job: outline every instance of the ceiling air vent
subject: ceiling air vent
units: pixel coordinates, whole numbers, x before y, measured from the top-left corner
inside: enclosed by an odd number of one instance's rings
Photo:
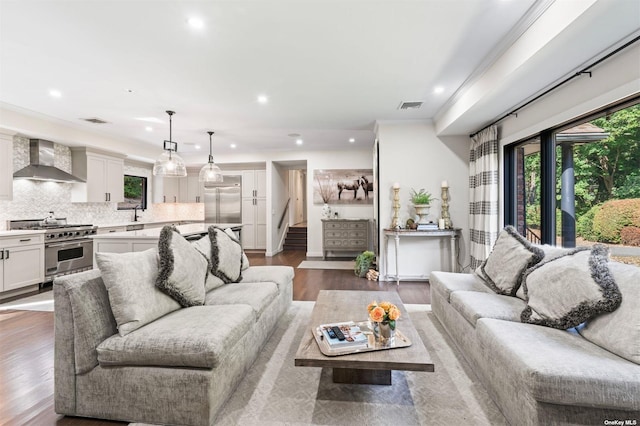
[[[422,106],[423,102],[421,101],[414,101],[412,102],[403,102],[399,105],[398,109],[403,110],[419,109]]]
[[[80,119],[94,124],[107,124],[108,122],[104,120],[97,118],[93,117],[95,118],[82,118]]]

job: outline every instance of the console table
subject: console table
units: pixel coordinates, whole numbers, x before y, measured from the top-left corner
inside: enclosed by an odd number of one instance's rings
[[[457,272],[457,246],[461,228],[455,228],[453,229],[444,229],[419,231],[415,230],[399,229],[384,229],[385,243],[385,272],[387,277],[389,277],[389,269],[388,242],[390,237],[393,237],[395,244],[395,272],[396,284],[399,285],[400,276],[399,273],[399,264],[398,259],[400,247],[400,242],[401,238],[449,238],[451,255],[451,272]]]
[[[361,252],[369,249],[370,243],[370,231],[369,233],[370,221],[367,219],[322,219],[322,223],[323,229],[322,233],[323,239],[323,259],[327,258],[327,252],[332,251],[357,252]]]

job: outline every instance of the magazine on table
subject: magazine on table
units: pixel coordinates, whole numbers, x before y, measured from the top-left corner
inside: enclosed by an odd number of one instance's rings
[[[330,348],[348,348],[367,347],[369,340],[364,331],[353,321],[339,323],[323,324],[318,327],[322,334],[322,338],[329,344]],[[336,327],[341,332],[337,333]]]

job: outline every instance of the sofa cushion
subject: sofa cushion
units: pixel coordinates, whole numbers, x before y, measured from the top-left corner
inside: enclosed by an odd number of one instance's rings
[[[528,389],[537,401],[560,405],[568,405],[635,410],[640,410],[640,367],[593,344],[574,332],[513,322],[485,318],[478,320],[476,331],[481,346],[485,352],[484,357],[489,363],[488,368],[507,368],[521,389]]]
[[[278,265],[271,265],[269,266],[252,266],[243,272],[241,283],[262,282],[273,282],[280,288],[290,285],[290,284],[294,277],[294,267]]]
[[[208,263],[205,257],[200,253],[172,226],[166,226],[161,229],[158,245],[160,267],[156,283],[157,287],[173,298],[184,307],[203,305],[205,293],[205,280],[207,272]]]
[[[205,281],[205,292],[208,292],[220,286],[224,285],[224,281],[217,277],[211,273],[211,244],[210,237],[207,235],[199,239],[191,242],[194,248],[203,255],[206,259],[208,264],[207,271],[207,275]]]
[[[640,310],[638,306],[640,299],[640,268],[616,262],[610,262],[608,266],[622,295],[621,305],[613,312],[599,315],[587,321],[586,325],[578,329],[581,335],[588,340],[636,364],[640,364]]]
[[[595,245],[591,251],[576,250],[534,267],[527,271],[524,282],[527,299],[527,307],[523,310],[521,318],[523,322],[563,329],[574,327],[600,313],[613,311],[620,305],[622,296],[608,267],[608,249],[601,245]]]
[[[242,276],[242,261],[243,251],[240,242],[236,239],[228,234],[222,229],[214,226],[209,227],[209,235],[211,243],[211,273],[219,278],[226,283],[237,282],[241,280]]]
[[[499,294],[514,296],[521,284],[523,276],[526,270],[540,261],[545,256],[542,250],[534,246],[518,233],[516,229],[511,226],[507,226],[500,232],[492,250],[488,257],[479,267],[479,275],[492,290]]]
[[[517,298],[496,294],[471,291],[453,291],[450,296],[450,303],[474,328],[479,318],[490,318],[520,322],[520,315],[525,305],[523,301]]]
[[[123,336],[167,314],[180,308],[180,304],[175,300],[157,288],[155,284],[158,273],[158,252],[156,248],[140,252],[116,253],[95,253],[96,261],[101,272],[103,281],[108,292],[109,300],[113,314],[118,327],[119,334]]]
[[[278,288],[276,284],[271,282],[262,282],[258,283],[235,283],[223,286],[206,294],[206,305],[224,305],[245,304],[251,306],[256,319],[260,317],[266,308],[278,295]]]
[[[179,310],[163,317],[123,337],[116,335],[109,338],[97,347],[98,361],[102,366],[119,365],[132,365],[174,367],[213,368],[217,366],[226,352],[248,332],[254,323],[254,314],[248,305],[228,305],[226,306],[198,306]]]
[[[438,271],[434,271],[430,274],[429,281],[430,287],[444,296],[446,301],[450,303],[450,294],[455,291],[474,291],[495,294],[492,290],[484,284],[480,278],[474,274],[457,273]]]

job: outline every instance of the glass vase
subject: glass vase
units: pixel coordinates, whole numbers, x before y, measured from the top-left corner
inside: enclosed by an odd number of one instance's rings
[[[376,341],[376,343],[383,346],[387,346],[391,345],[394,341],[395,337],[395,326],[393,329],[388,321],[382,322],[373,322],[373,330]]]

